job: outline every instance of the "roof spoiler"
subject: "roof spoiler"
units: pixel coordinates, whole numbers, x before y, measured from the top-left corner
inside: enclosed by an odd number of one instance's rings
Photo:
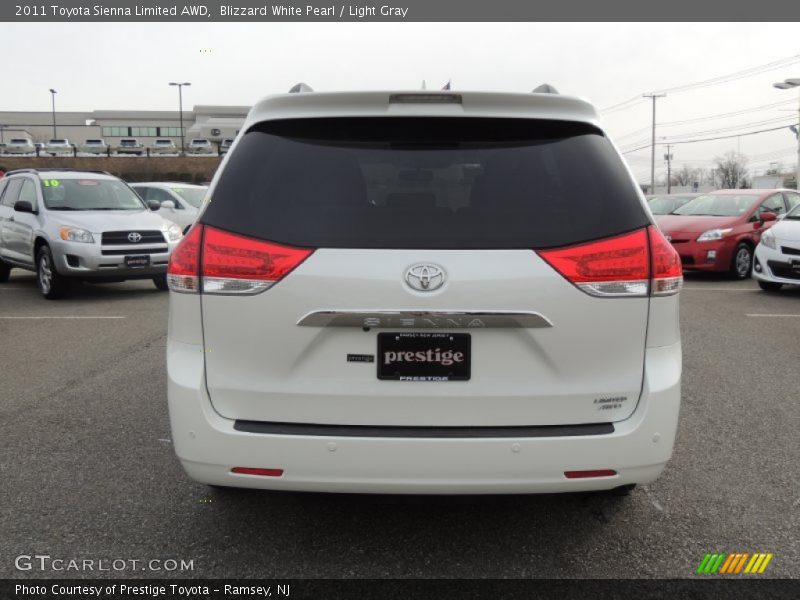
[[[300,82],[295,85],[291,88],[290,87],[289,93],[308,93],[314,91],[310,86],[304,83]]]

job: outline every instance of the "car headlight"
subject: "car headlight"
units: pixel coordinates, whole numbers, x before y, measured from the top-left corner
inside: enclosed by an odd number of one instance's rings
[[[180,240],[183,236],[181,228],[178,225],[174,224],[168,228],[167,232],[169,241],[176,241]]]
[[[728,234],[732,232],[732,228],[725,229],[714,229],[708,230],[702,233],[697,239],[698,242],[709,241],[717,241],[722,239]]]
[[[91,232],[78,228],[65,226],[59,229],[61,240],[76,242],[87,243],[95,243]]]
[[[761,242],[767,247],[773,249],[777,249],[777,241],[774,234],[771,230],[767,230],[761,237]]]

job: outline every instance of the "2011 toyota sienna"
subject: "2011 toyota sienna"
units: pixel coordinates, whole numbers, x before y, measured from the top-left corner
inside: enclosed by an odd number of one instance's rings
[[[272,96],[257,103],[214,179],[199,219],[172,255],[167,273],[171,292],[167,357],[169,407],[175,451],[187,473],[197,481],[219,486],[338,492],[415,493],[518,493],[629,489],[657,478],[672,455],[680,402],[681,360],[677,295],[683,281],[679,256],[654,225],[642,194],[588,102],[554,93],[412,92],[315,93],[300,85],[301,93]]]

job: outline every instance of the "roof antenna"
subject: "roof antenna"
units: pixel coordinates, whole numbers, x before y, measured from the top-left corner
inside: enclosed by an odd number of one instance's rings
[[[293,86],[289,91],[289,93],[306,93],[315,91],[311,87],[306,84],[301,82]]]
[[[543,83],[534,89],[531,93],[538,93],[557,94],[559,93],[557,89],[553,86],[547,83]]]
[[[445,85],[441,88],[444,91],[450,91],[451,89],[451,79],[449,79]]]

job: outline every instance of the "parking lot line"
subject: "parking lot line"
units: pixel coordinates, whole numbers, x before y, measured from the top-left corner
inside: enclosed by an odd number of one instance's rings
[[[75,320],[94,319],[98,320],[105,319],[125,319],[127,316],[0,316],[0,320],[34,320],[57,319]]]
[[[751,317],[758,317],[789,318],[796,318],[800,317],[800,314],[746,314],[746,316]]]

